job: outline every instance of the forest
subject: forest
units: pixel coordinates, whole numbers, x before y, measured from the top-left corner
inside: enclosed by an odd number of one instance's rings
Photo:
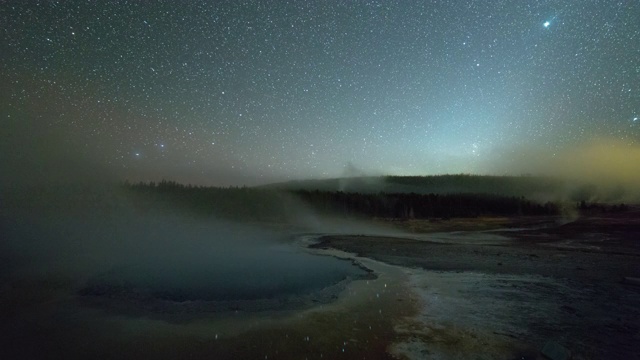
[[[460,217],[534,215],[555,215],[559,213],[559,207],[554,203],[548,202],[544,204],[537,203],[523,198],[481,194],[428,194],[406,193],[385,193],[371,194],[299,190],[294,192],[301,199],[320,212],[339,213],[346,215],[361,215],[378,218],[411,219],[447,218]]]
[[[484,175],[453,174],[449,175],[415,176],[367,176],[331,179],[298,180],[267,185],[263,187],[287,190],[306,190],[339,191],[365,193],[407,193],[432,194],[473,193],[492,194],[506,196],[522,196],[529,197],[541,194],[557,194],[563,192],[565,184],[562,180],[549,177],[525,175],[517,176],[492,176]]]
[[[280,190],[265,188],[233,187],[224,188],[184,185],[176,182],[164,180],[160,182],[123,183],[123,187],[139,199],[142,206],[172,206],[179,205],[204,215],[216,215],[224,218],[239,219],[250,221],[285,221],[295,216],[302,203],[319,214],[326,215],[367,218],[418,219],[440,218],[445,219],[456,217],[557,215],[560,210],[557,204],[549,202],[543,204],[520,197],[485,194],[462,193],[444,194],[394,193],[368,193],[312,190]]]

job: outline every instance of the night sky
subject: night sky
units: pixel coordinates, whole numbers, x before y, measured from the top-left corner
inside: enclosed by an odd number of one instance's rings
[[[617,147],[622,154],[634,154],[640,144],[640,2],[636,0],[428,1],[0,1],[0,69],[3,166],[13,173],[28,173],[23,169],[40,168],[38,176],[80,168],[91,174],[99,170],[121,180],[169,180],[208,185],[241,185],[302,178],[368,174],[419,175],[450,173],[505,173],[512,168],[497,165],[517,162],[523,151],[545,154],[537,161],[586,148],[596,140],[602,148]]]

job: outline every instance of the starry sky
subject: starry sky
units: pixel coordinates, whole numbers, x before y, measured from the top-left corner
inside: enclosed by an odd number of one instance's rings
[[[171,180],[204,185],[249,185],[281,180],[364,174],[412,175],[509,172],[509,168],[495,165],[520,162],[522,152],[539,152],[549,156],[574,152],[594,140],[622,150],[640,147],[640,2],[636,0],[585,0],[301,1],[74,1],[0,1],[0,82],[2,162],[9,172],[39,177],[82,169],[87,173],[101,173],[128,180]]]

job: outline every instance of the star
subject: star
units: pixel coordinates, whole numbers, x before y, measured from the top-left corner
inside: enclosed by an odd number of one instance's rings
[[[434,2],[391,0],[392,7],[372,8],[365,2],[348,2],[349,13],[360,19],[336,26],[334,16],[343,1],[327,0],[325,6],[259,6],[253,2],[198,1],[176,9],[158,4],[141,7],[130,1],[116,6],[109,2],[53,2],[13,1],[0,15],[8,39],[0,73],[0,81],[7,89],[0,97],[1,118],[26,120],[25,129],[48,126],[66,140],[55,144],[87,144],[87,161],[111,169],[103,160],[116,153],[119,163],[147,162],[149,167],[123,170],[118,176],[131,179],[175,178],[204,185],[249,185],[286,179],[341,176],[342,170],[336,159],[346,159],[374,172],[407,175],[483,171],[478,155],[495,170],[503,152],[526,147],[559,150],[596,138],[623,138],[640,147],[636,62],[640,32],[632,17],[636,8],[624,2],[567,0],[529,2],[490,0],[492,21],[485,21],[485,10],[477,6],[461,12],[458,0]],[[195,157],[197,165],[175,166],[175,161]],[[271,177],[255,181],[252,174],[267,170]],[[455,162],[442,160],[452,153],[460,153]],[[33,115],[33,108],[46,115],[46,122]],[[384,27],[378,27],[381,14],[387,19]],[[7,142],[0,131],[0,149]],[[197,177],[202,170],[213,176]]]

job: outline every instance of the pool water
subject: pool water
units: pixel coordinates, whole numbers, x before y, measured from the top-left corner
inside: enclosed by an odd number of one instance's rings
[[[311,294],[325,289],[345,280],[360,278],[369,275],[366,270],[350,261],[331,257],[314,255],[300,250],[291,245],[270,245],[245,248],[219,249],[214,253],[193,252],[166,256],[150,256],[119,264],[108,271],[97,275],[89,279],[84,287],[79,291],[79,295],[108,299],[129,300],[136,303],[158,301],[182,303],[187,302],[223,302],[283,299]]]

